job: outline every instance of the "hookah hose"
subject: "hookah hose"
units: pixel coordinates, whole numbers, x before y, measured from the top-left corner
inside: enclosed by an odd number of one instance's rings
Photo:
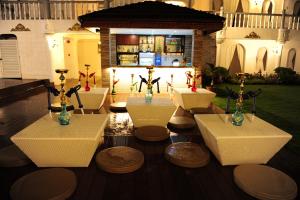
[[[55,88],[50,86],[46,86],[46,87],[48,91],[48,96],[47,94],[48,100],[48,109],[50,112],[51,108],[51,100],[50,96],[51,92],[54,96],[57,96],[61,93]]]
[[[259,88],[258,90],[254,91],[248,91],[248,92],[243,94],[243,99],[246,99],[244,100],[251,98],[249,97],[253,98],[252,109],[252,113],[255,114],[256,112],[256,97],[263,91]],[[229,113],[230,105],[230,99],[231,99],[235,100],[239,98],[239,97],[238,93],[235,92],[231,89],[226,86],[225,88],[226,88],[228,94],[227,99],[226,113],[225,111],[226,115],[227,114]]]
[[[139,76],[141,79],[139,88],[138,92],[141,92],[142,84],[143,82],[147,84],[147,82],[145,78],[143,78],[140,74]]]
[[[160,93],[159,87],[159,83],[160,77],[157,78],[153,80],[152,80],[151,84],[154,85],[156,82],[157,84],[157,93]]]
[[[82,104],[79,96],[78,91],[81,87],[81,85],[78,85],[72,88],[70,88],[70,89],[65,95],[70,98],[73,93],[75,93],[78,104],[80,109],[82,113],[83,114],[84,114],[83,109],[83,104]]]

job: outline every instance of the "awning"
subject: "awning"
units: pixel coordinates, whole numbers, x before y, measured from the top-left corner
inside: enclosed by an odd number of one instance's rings
[[[144,28],[177,29],[193,29],[202,30],[203,32],[210,33],[217,31],[223,28],[225,18],[206,12],[192,9],[185,7],[176,6],[174,5],[156,1],[144,1],[146,2],[141,2],[102,10],[83,15],[78,17],[82,27],[124,28]]]

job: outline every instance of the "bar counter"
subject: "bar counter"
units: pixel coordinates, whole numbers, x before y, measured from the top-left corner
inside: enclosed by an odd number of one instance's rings
[[[115,79],[120,81],[115,85],[115,89],[118,94],[118,92],[125,93],[130,92],[130,87],[132,83],[131,75],[134,74],[133,83],[137,82],[137,90],[139,89],[140,83],[141,78],[138,76],[141,76],[147,80],[148,80],[148,69],[146,69],[146,66],[118,66],[110,68],[110,77],[111,83],[110,88],[112,88],[113,73],[113,69],[115,69]],[[161,94],[162,93],[167,93],[167,82],[171,84],[171,75],[173,75],[173,87],[183,88],[187,87],[186,82],[187,80],[185,72],[188,71],[192,71],[193,73],[193,69],[190,65],[189,67],[185,66],[154,66],[153,79],[160,77],[159,84]],[[142,88],[142,92],[146,92],[146,84],[143,83]],[[157,88],[155,84],[153,87],[153,92],[157,94]]]

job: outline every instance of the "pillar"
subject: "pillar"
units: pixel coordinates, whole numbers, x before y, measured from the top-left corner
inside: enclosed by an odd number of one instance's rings
[[[106,87],[110,88],[110,70],[109,72],[110,66],[110,39],[109,28],[100,28],[100,32],[101,50],[101,63],[102,83],[102,87]]]

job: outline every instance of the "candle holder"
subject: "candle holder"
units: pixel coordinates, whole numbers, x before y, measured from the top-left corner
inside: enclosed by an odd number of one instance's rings
[[[130,93],[133,94],[134,89],[136,93],[137,89],[137,82],[134,82],[134,74],[131,74],[131,82],[130,89]]]
[[[241,83],[240,86],[239,95],[236,101],[236,109],[234,113],[232,115],[232,124],[236,126],[241,126],[244,120],[243,107],[243,99],[244,89],[245,73],[239,73],[237,74],[239,78]]]
[[[112,95],[116,95],[115,85],[119,82],[119,78],[118,80],[115,80],[116,69],[113,69],[113,84],[111,93]]]
[[[185,72],[187,79],[186,83],[188,86],[189,89],[190,87],[192,92],[196,92],[197,90],[197,86],[196,86],[198,78],[200,81],[200,87],[202,87],[201,84],[202,86],[201,81],[202,83],[201,76],[201,72],[199,73],[196,72],[196,67],[192,67],[194,68],[194,72],[193,76],[191,71],[189,71]],[[191,82],[191,78],[192,80],[192,85]]]
[[[86,74],[83,73],[79,71],[79,82],[81,81],[81,77],[85,77],[86,79],[85,91],[90,91],[89,80],[89,78],[93,78],[94,80],[94,87],[96,86],[95,75],[96,72],[94,72],[90,74],[89,75],[89,71],[88,73],[90,65],[89,64],[85,64],[86,70]]]
[[[58,118],[60,124],[63,125],[68,125],[70,120],[70,115],[67,111],[66,106],[66,98],[64,84],[65,86],[65,78],[64,74],[65,74],[69,71],[66,69],[56,69],[55,72],[60,74],[60,76],[59,78],[61,82],[60,85],[61,86],[60,93],[61,106],[62,110],[59,115]]]

